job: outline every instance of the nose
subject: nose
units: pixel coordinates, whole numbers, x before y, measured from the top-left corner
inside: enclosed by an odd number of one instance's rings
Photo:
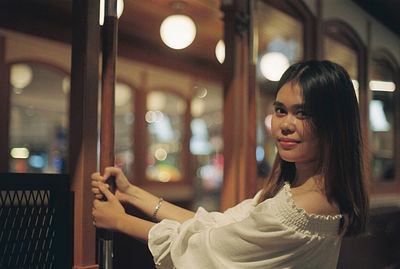
[[[295,132],[295,120],[291,115],[287,115],[282,121],[280,125],[280,127],[282,134],[290,134],[294,132]]]

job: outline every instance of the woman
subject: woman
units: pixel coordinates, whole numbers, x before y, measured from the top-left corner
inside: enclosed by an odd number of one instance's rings
[[[95,199],[93,210],[94,224],[98,227],[117,230],[143,240],[148,240],[148,245],[158,268],[336,268],[342,236],[358,235],[365,230],[368,207],[368,200],[363,181],[363,163],[362,144],[358,106],[353,86],[348,73],[340,66],[328,61],[317,61],[313,60],[292,65],[283,75],[278,85],[272,121],[272,133],[278,152],[265,186],[253,199],[249,199],[222,213],[209,213],[200,207],[196,213],[175,206],[160,199],[131,184],[118,168],[107,167],[103,176],[96,172],[92,177],[93,191],[98,199],[106,195],[107,203]],[[129,202],[161,223],[157,224],[126,215],[120,201]],[[111,175],[116,176],[117,191],[114,197],[103,182]]]

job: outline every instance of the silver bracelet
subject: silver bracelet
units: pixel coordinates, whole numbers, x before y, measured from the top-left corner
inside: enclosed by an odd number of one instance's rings
[[[152,218],[154,221],[157,221],[157,218],[156,217],[159,210],[162,204],[162,202],[165,200],[162,198],[160,198],[158,204],[157,204],[153,213]]]

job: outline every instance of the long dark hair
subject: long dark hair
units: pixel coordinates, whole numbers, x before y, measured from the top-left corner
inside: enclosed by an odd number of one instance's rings
[[[341,212],[347,219],[346,224],[340,228],[346,237],[360,234],[365,231],[368,212],[368,198],[364,181],[364,164],[363,147],[358,104],[352,82],[348,74],[342,66],[329,61],[322,61],[312,60],[294,64],[285,71],[277,86],[276,94],[287,82],[298,83],[303,93],[305,112],[310,117],[309,124],[319,139],[320,146],[318,171],[325,177],[325,191],[329,202],[336,202],[339,206]],[[277,155],[268,178],[259,202],[272,197],[279,191],[284,181],[293,182],[296,172],[295,163],[286,162]]]

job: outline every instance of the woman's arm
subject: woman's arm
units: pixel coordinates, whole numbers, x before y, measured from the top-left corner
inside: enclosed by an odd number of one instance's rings
[[[102,201],[95,199],[93,203],[92,216],[93,214],[93,223],[96,227],[101,228],[107,229],[114,230],[127,234],[137,239],[144,241],[148,241],[148,234],[150,230],[155,224],[155,223],[148,221],[126,214],[124,208],[115,196],[110,192],[105,184],[100,183],[98,186],[100,192],[104,194],[108,201]]]
[[[132,185],[129,196],[127,199],[127,201],[144,212],[144,213],[152,218],[156,208],[160,201],[160,198],[136,186]],[[175,220],[182,223],[189,219],[193,217],[195,213],[191,211],[180,207],[166,201],[162,201],[156,215],[156,220],[161,221],[159,220],[168,219]]]
[[[123,173],[121,169],[114,167],[106,167],[103,176],[98,173],[94,173],[92,176],[92,181],[93,191],[98,199],[100,199],[104,196],[99,192],[99,183],[103,183],[111,176],[115,176],[117,188],[116,195],[118,200],[127,202],[144,212],[147,216],[153,217],[156,207],[160,203],[160,198],[130,183],[129,182]],[[194,216],[194,212],[184,209],[166,201],[162,201],[156,215],[156,220],[168,219],[175,220],[181,223],[193,217]]]

